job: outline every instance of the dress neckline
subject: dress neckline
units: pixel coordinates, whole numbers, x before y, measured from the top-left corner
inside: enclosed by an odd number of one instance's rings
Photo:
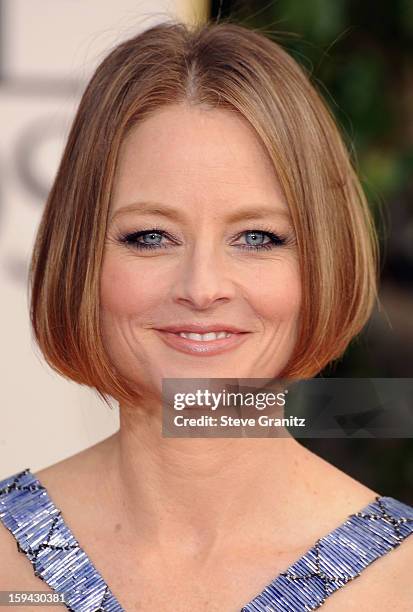
[[[299,612],[318,609],[330,595],[356,577],[371,563],[397,546],[413,532],[413,507],[389,496],[375,496],[374,500],[350,516],[337,527],[321,538],[301,557],[273,579],[268,585],[249,602],[243,606],[240,612]],[[34,573],[58,593],[65,593],[65,605],[70,610],[78,612],[126,612],[123,608],[66,523],[60,509],[56,507],[47,490],[29,468],[0,481],[0,520],[16,539],[18,551],[26,555],[32,564]]]

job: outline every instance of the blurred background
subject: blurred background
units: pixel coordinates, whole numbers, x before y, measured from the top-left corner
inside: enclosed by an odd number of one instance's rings
[[[308,73],[312,81],[334,113],[374,213],[379,232],[382,253],[380,303],[362,334],[352,343],[343,358],[321,372],[323,377],[413,377],[413,3],[409,0],[355,2],[351,0],[315,0],[309,4],[301,0],[253,1],[117,0],[115,11],[113,0],[0,0],[0,98],[2,138],[0,144],[0,274],[3,314],[1,318],[3,407],[0,419],[0,478],[29,466],[34,472],[73,454],[112,434],[119,426],[117,409],[110,411],[92,392],[60,378],[43,362],[30,335],[27,298],[27,267],[40,215],[58,163],[70,123],[87,80],[109,49],[120,41],[159,22],[177,18],[186,21],[230,21],[259,30],[286,48]],[[373,489],[413,504],[413,439],[352,439],[304,439],[300,442]]]

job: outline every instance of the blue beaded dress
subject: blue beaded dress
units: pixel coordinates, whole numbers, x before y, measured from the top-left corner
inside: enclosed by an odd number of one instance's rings
[[[358,576],[370,564],[402,543],[413,531],[413,507],[389,496],[377,496],[366,507],[350,515],[345,522],[319,540],[299,559],[280,574],[253,599],[242,608],[241,612],[305,612],[318,609],[337,590]],[[57,593],[63,593],[66,609],[77,612],[120,612],[124,610],[83,550],[39,480],[27,469],[0,481],[0,520],[16,539],[17,550],[27,556],[33,567],[34,573]]]

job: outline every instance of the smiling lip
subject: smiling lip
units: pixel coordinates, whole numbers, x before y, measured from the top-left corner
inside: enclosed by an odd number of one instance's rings
[[[214,340],[204,341],[195,340],[183,337],[178,335],[179,332],[173,332],[163,329],[156,329],[162,339],[168,346],[185,353],[200,356],[210,356],[225,352],[238,346],[245,341],[249,334],[248,332],[232,332],[231,336],[227,338],[222,338]],[[194,331],[187,328],[186,330],[182,329],[178,331],[190,331],[197,334],[202,332]],[[207,331],[224,331],[223,326],[222,328]],[[205,334],[205,328],[203,328]]]
[[[239,328],[233,325],[224,323],[207,324],[197,323],[199,324],[189,323],[184,323],[179,325],[169,325],[159,329],[161,331],[167,331],[175,333],[183,332],[204,333],[212,332],[227,331],[231,333],[243,333],[247,331],[247,330]]]

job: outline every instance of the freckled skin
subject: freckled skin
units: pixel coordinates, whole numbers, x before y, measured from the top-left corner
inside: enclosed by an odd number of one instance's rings
[[[164,218],[135,212],[121,215],[109,223],[101,280],[101,310],[104,342],[115,367],[142,389],[161,397],[162,377],[275,377],[287,362],[295,343],[301,299],[301,284],[293,229],[288,217],[274,215],[274,210],[288,211],[269,158],[254,131],[244,119],[228,111],[175,105],[161,110],[132,130],[122,145],[116,176],[110,216],[134,201],[153,201],[173,206],[185,214],[186,224]],[[252,332],[248,340],[232,351],[206,358],[183,354],[165,345],[153,328],[182,321],[205,320],[233,323]],[[158,227],[169,235],[161,240],[168,247],[149,251],[139,251],[118,241],[119,235]],[[241,249],[234,245],[250,246],[246,232],[253,230],[269,231],[292,239],[285,245],[261,251]],[[268,206],[269,215],[264,219],[250,219],[229,223],[225,219],[226,214],[257,205]],[[169,240],[171,234],[178,243]]]

